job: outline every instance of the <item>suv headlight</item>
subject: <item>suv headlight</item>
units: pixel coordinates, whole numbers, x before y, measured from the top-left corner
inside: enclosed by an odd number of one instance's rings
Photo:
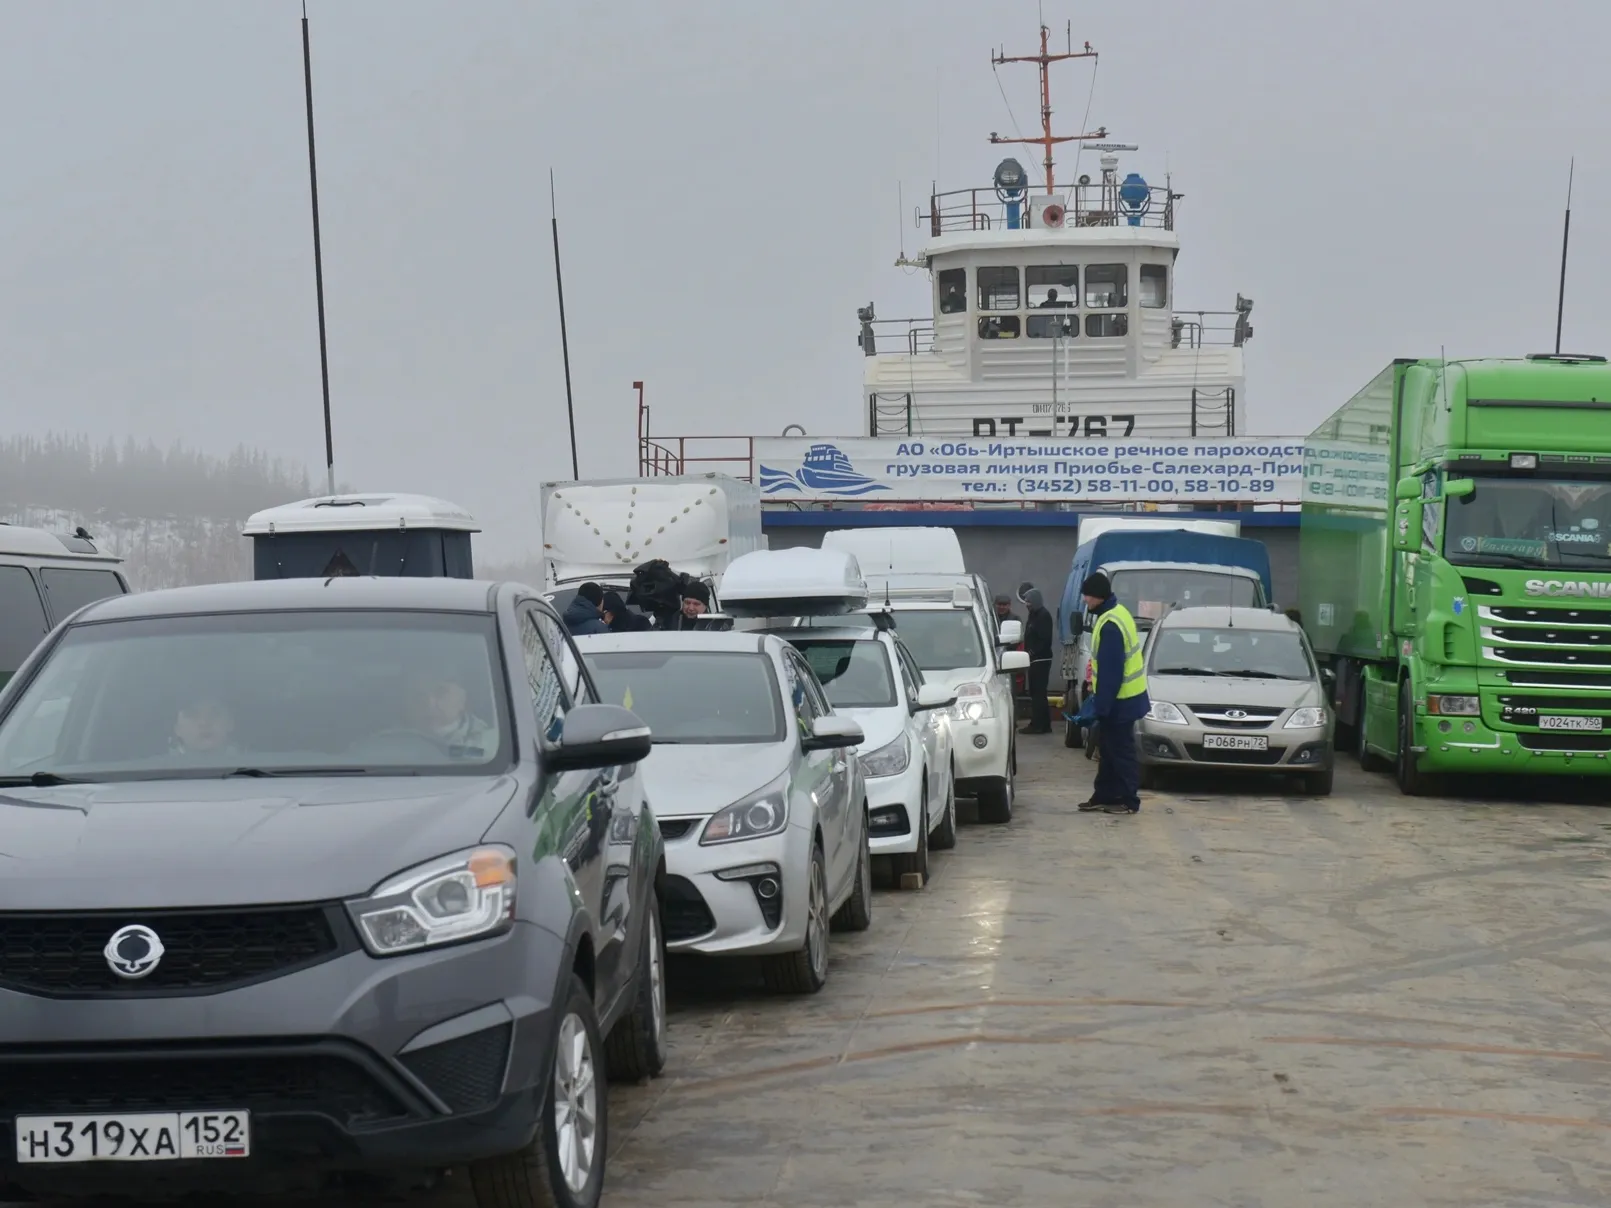
[[[1325,725],[1326,716],[1324,708],[1318,707],[1304,707],[1295,709],[1283,728],[1318,728]]]
[[[516,861],[513,849],[491,845],[457,853],[418,866],[385,881],[365,898],[347,903],[368,950],[375,956],[388,956],[501,933],[512,926],[515,905]]]
[[[968,721],[978,721],[994,717],[994,711],[988,693],[987,685],[979,682],[962,683],[956,690],[958,700],[952,707],[952,714],[957,720]]]
[[[907,735],[903,732],[896,739],[872,752],[859,757],[866,777],[875,778],[897,775],[908,769],[909,757]]]
[[[1152,701],[1147,716],[1148,720],[1162,723],[1183,725],[1188,724],[1185,716],[1177,706],[1171,703],[1159,701]]]
[[[787,780],[779,780],[758,792],[715,813],[705,824],[700,839],[702,846],[747,840],[776,834],[784,829],[787,823]]]

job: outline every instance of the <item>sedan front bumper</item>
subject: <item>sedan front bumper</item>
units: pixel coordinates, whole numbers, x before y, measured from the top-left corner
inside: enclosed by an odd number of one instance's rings
[[[686,819],[663,819],[667,870],[661,903],[668,951],[718,956],[755,955],[796,951],[804,945],[808,910],[808,885],[813,836],[811,828],[792,822],[778,835],[729,843],[700,845],[703,818],[675,838],[672,834]]]
[[[1268,744],[1264,750],[1207,747],[1204,741],[1209,735],[1223,733],[1200,725],[1163,723],[1146,719],[1138,723],[1136,733],[1138,756],[1144,765],[1160,768],[1182,768],[1242,772],[1263,770],[1280,772],[1321,771],[1331,765],[1333,754],[1328,727],[1270,729],[1258,733]]]

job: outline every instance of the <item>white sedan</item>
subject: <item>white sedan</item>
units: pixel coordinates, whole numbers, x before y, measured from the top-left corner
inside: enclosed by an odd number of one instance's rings
[[[779,638],[733,631],[647,631],[577,638],[604,703],[629,704],[652,730],[653,753],[642,765],[646,793],[665,840],[666,874],[659,889],[667,949],[711,956],[758,956],[769,988],[811,994],[828,978],[830,927],[864,931],[871,923],[872,893],[867,796],[859,763],[851,752],[865,737],[854,719],[836,714],[802,656]]]
[[[929,877],[929,850],[956,846],[955,770],[948,710],[958,699],[953,689],[928,683],[890,624],[856,617],[850,623],[825,621],[772,630],[800,651],[821,683],[835,711],[856,721],[865,733],[859,756],[866,779],[872,854],[888,858],[901,887],[921,887]],[[904,879],[915,874],[915,884]]]

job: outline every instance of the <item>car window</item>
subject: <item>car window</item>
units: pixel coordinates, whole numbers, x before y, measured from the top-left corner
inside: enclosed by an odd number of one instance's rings
[[[986,665],[987,659],[974,613],[971,609],[937,608],[933,609],[902,609],[894,613],[896,630],[920,669],[927,671],[980,667]]]
[[[1172,608],[1203,606],[1228,607],[1254,607],[1260,604],[1261,588],[1257,580],[1234,574],[1163,567],[1151,567],[1115,571],[1111,578],[1113,592],[1138,621],[1156,620]]]
[[[909,652],[897,636],[893,644],[906,686],[908,695],[914,700],[917,692],[925,682],[922,672]]]
[[[886,652],[879,640],[833,639],[824,638],[804,639],[795,638],[790,642],[799,652],[822,688],[826,703],[833,708],[888,708],[897,704],[896,689]]]
[[[33,577],[26,567],[0,566],[0,687],[4,686],[48,631],[45,610]]]
[[[185,615],[70,626],[0,724],[0,777],[46,771],[93,780],[150,779],[213,775],[246,767],[266,773],[358,775],[484,773],[509,760],[508,702],[492,616],[346,609],[341,610]]]
[[[116,573],[108,569],[89,569],[45,567],[39,573],[55,621],[64,620],[81,607],[98,600],[125,594],[124,587]]]
[[[1157,636],[1151,658],[1152,674],[1203,675],[1249,678],[1305,680],[1314,678],[1315,672],[1299,633],[1290,631],[1172,626],[1163,629]]]
[[[543,637],[542,613],[530,607],[521,609],[519,626],[522,655],[526,673],[527,688],[530,693],[539,730],[546,741],[552,742],[558,739],[567,704],[560,674]]]
[[[549,649],[558,664],[567,706],[591,702],[592,694],[587,685],[582,664],[563,626],[553,614],[532,605],[530,610]]]
[[[695,650],[655,650],[588,652],[587,661],[603,702],[631,708],[650,727],[655,744],[708,744],[779,743],[786,739],[785,713],[771,659],[760,653]]]

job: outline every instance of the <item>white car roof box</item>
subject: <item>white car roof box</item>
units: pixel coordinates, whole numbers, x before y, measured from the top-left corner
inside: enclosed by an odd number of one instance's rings
[[[952,529],[940,527],[899,527],[895,528],[861,528],[829,530],[823,534],[822,548],[839,550],[853,554],[857,559],[864,575],[871,578],[912,575],[963,575],[967,573],[960,542]]]
[[[868,605],[869,591],[856,558],[845,551],[799,547],[780,550],[760,550],[740,556],[729,565],[722,581],[722,612],[735,617],[780,617],[840,615],[863,611]]]

